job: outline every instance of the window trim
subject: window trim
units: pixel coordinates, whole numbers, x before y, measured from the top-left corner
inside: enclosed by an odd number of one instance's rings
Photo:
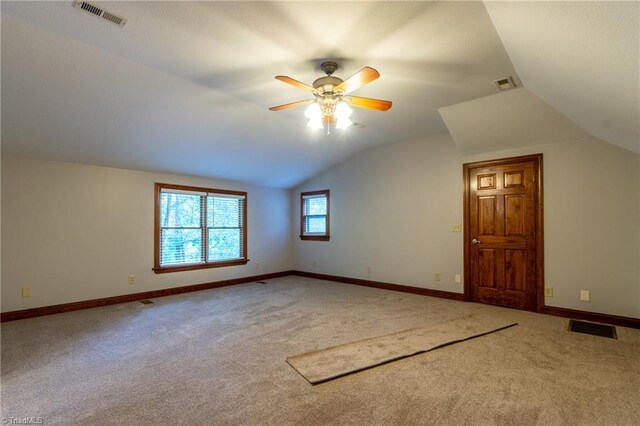
[[[322,190],[306,192],[300,192],[300,240],[323,241],[330,241],[330,189],[325,189],[327,190]],[[325,195],[327,202],[326,227],[326,231],[324,235],[305,235],[304,218],[304,199],[309,196],[313,196],[316,195]]]
[[[155,182],[154,210],[154,266],[152,269],[156,274],[214,268],[238,265],[246,265],[249,261],[247,254],[247,236],[248,232],[247,225],[247,192],[217,189],[173,184],[161,183]],[[243,216],[242,259],[225,260],[213,262],[193,263],[165,266],[161,266],[160,261],[160,240],[161,236],[160,217],[161,191],[164,189],[211,193],[216,194],[240,196],[244,197],[243,208]],[[206,229],[206,223],[201,229]]]

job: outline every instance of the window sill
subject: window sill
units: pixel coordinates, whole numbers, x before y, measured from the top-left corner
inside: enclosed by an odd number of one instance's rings
[[[329,241],[331,236],[327,235],[300,235],[300,239],[303,240],[322,241]]]
[[[153,272],[157,274],[196,270],[202,269],[206,269],[230,266],[243,265],[247,264],[249,261],[249,259],[237,259],[233,260],[208,263],[187,264],[181,265],[164,266],[156,267],[152,268]]]

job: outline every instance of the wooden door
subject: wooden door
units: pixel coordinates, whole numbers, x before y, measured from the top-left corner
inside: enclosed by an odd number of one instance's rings
[[[467,300],[527,310],[541,310],[544,304],[542,225],[542,154],[464,165],[465,193],[465,292]]]

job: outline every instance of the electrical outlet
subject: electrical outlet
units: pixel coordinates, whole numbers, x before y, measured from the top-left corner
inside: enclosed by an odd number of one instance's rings
[[[546,287],[545,285],[545,297],[553,297],[553,287]]]
[[[260,270],[261,268],[261,263],[259,262],[258,261],[255,265],[255,270]]]
[[[22,297],[25,298],[31,297],[31,288],[29,287],[23,287],[22,290]]]
[[[440,272],[436,272],[434,275],[434,280],[436,281],[440,281],[441,279],[441,274]]]
[[[131,286],[132,285],[136,284],[136,276],[134,275],[129,275],[128,278],[128,282]]]
[[[455,233],[458,233],[462,231],[462,228],[460,224],[453,224],[452,227],[451,231]]]
[[[312,262],[312,266],[315,267],[317,266],[317,262],[315,260]]]
[[[371,266],[367,266],[366,269],[367,276],[368,275],[370,275],[372,271],[372,267]]]
[[[462,282],[462,279],[460,274],[455,274],[454,279],[455,283],[459,283],[458,284]]]
[[[590,291],[588,290],[580,290],[580,300],[583,301],[590,301]]]

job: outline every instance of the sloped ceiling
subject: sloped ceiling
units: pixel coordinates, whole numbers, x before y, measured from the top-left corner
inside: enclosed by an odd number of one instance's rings
[[[447,131],[436,109],[498,92],[492,80],[516,73],[482,2],[94,2],[98,5],[129,20],[123,29],[71,7],[71,0],[59,2],[2,2],[2,153],[109,166],[223,178],[277,187],[291,187],[367,147]],[[319,64],[323,59],[336,59],[342,67],[335,73],[344,79],[366,65],[379,69],[382,77],[354,94],[392,100],[395,106],[386,113],[356,109],[352,118],[362,126],[328,135],[307,130],[303,108],[271,113],[267,107],[308,98],[308,93],[274,80],[274,75],[285,74],[309,84],[320,75]]]
[[[485,2],[488,11],[524,86],[594,136],[640,154],[640,2],[597,1],[559,2]]]
[[[581,128],[541,100],[525,88],[518,88],[504,92],[442,108],[439,110],[459,150],[463,155],[467,155],[575,139],[588,135]]]
[[[71,7],[71,0],[58,2],[1,2],[2,24],[2,153],[117,167],[215,177],[288,188],[369,147],[448,131],[437,109],[461,103],[457,111],[464,115],[476,109],[475,123],[484,115],[467,102],[499,93],[492,80],[510,75],[530,91],[517,97],[520,106],[536,104],[531,96],[536,96],[594,136],[640,153],[638,43],[638,2],[496,2],[443,2],[94,2],[129,19],[122,29]],[[386,113],[356,109],[352,118],[361,126],[329,135],[307,130],[302,108],[273,113],[267,107],[303,99],[309,95],[272,78],[280,73],[308,83],[320,76],[319,63],[327,59],[337,60],[342,67],[335,73],[344,79],[366,65],[379,69],[382,77],[354,94],[392,100],[395,106]],[[473,149],[495,150],[501,138],[486,137],[481,141],[472,141]]]

